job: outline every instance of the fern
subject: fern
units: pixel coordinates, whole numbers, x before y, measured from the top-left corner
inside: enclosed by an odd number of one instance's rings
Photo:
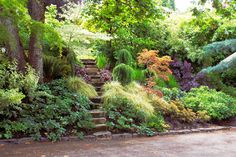
[[[113,70],[113,74],[112,75],[114,80],[117,81],[121,82],[122,86],[123,85],[129,84],[132,80],[132,69],[129,65],[123,64],[119,64],[121,65],[117,65]]]
[[[67,75],[71,74],[72,70],[72,68],[69,63],[68,63],[66,59],[61,59],[57,57],[44,55],[43,58],[44,75],[47,77],[45,81],[49,81],[53,79],[60,78]]]
[[[82,79],[78,77],[69,77],[67,80],[67,86],[71,91],[80,93],[90,98],[94,98],[97,97],[97,93],[95,89],[92,85],[88,84]]]

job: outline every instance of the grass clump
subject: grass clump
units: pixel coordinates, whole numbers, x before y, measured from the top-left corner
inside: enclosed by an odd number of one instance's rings
[[[85,82],[82,78],[76,77],[69,77],[67,80],[67,86],[71,91],[81,93],[81,94],[86,96],[90,98],[94,98],[98,96],[96,91],[95,88],[91,85]]]

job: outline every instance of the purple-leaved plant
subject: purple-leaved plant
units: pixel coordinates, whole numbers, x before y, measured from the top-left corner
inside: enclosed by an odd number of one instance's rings
[[[181,88],[181,90],[185,91],[189,91],[191,88],[198,87],[199,85],[198,81],[197,83],[196,81],[193,74],[192,73],[192,68],[193,70],[191,63],[190,63],[186,61],[182,62],[182,61],[176,59],[176,58],[171,62],[170,66],[172,70],[173,74],[178,82]]]
[[[110,71],[106,69],[104,69],[100,71],[101,81],[105,82],[113,80],[112,79],[112,75]]]
[[[76,76],[81,77],[88,83],[91,82],[91,77],[87,74],[86,69],[87,68],[78,67],[78,65],[75,69]]]

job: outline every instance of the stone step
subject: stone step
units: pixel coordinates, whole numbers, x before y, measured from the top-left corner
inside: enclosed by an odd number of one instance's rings
[[[83,63],[86,62],[96,62],[95,59],[81,59],[81,60]]]
[[[92,119],[95,124],[105,124],[106,122],[106,118],[104,117],[100,117],[102,118],[94,118]]]
[[[101,139],[106,138],[111,138],[112,135],[110,131],[101,131],[93,133],[94,136],[96,136],[96,138],[103,138]]]
[[[97,67],[96,66],[96,62],[87,62],[82,64],[85,66],[88,66],[89,65]]]
[[[97,92],[101,92],[102,91],[102,87],[100,86],[95,86],[95,88]]]
[[[101,97],[98,97],[94,98],[89,99],[94,103],[101,103],[102,102],[102,98]]]
[[[104,82],[91,82],[92,85],[96,87],[101,87],[106,83]]]
[[[93,109],[95,110],[91,110],[89,111],[93,118],[98,118],[105,117],[105,112],[100,110],[101,109]]]
[[[99,73],[99,71],[86,71],[86,73],[90,76],[94,75],[98,75]]]
[[[97,92],[98,96],[102,96],[103,94],[103,92],[101,91],[99,91]]]
[[[86,70],[85,68],[86,72],[99,72],[99,69],[97,68],[86,68]]]
[[[84,67],[87,68],[97,68],[96,63],[94,64],[88,63],[90,64],[84,64]]]
[[[91,109],[101,109],[102,107],[103,106],[99,103],[93,103],[90,105]]]
[[[99,78],[100,80],[101,76],[102,75],[96,74],[98,75],[91,75],[90,77],[93,79],[98,79]]]
[[[107,126],[106,124],[99,124],[95,125],[95,130],[93,130],[97,132],[100,131],[106,131],[108,127]]]
[[[100,77],[95,78],[91,76],[91,83],[99,83],[101,82],[104,83],[102,82]]]

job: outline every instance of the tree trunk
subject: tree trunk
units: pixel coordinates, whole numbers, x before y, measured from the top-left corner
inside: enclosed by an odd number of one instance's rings
[[[29,63],[36,71],[39,74],[40,80],[38,81],[43,82],[43,65],[42,50],[42,46],[41,39],[43,32],[43,30],[38,27],[41,27],[36,24],[33,24],[32,28],[31,29],[31,33],[29,45]],[[29,0],[28,5],[28,7],[29,13],[32,19],[36,21],[34,22],[44,22],[45,16],[44,17],[45,11],[45,6],[43,0]]]
[[[8,17],[0,16],[0,26],[1,24],[6,32],[6,38],[5,43],[7,50],[7,54],[10,60],[14,61],[15,60],[17,62],[18,68],[20,71],[24,71],[25,69],[26,63],[23,46],[22,45],[19,35],[18,27],[16,25],[12,20],[10,17]]]

